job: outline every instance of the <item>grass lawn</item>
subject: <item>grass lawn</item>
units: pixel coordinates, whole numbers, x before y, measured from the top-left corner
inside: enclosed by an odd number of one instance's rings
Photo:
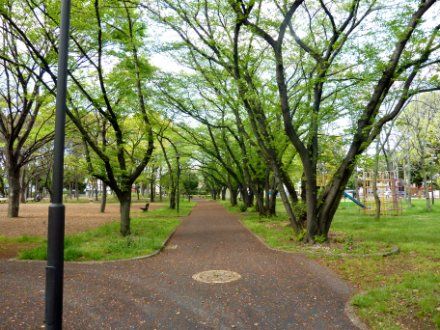
[[[303,252],[332,269],[359,289],[359,293],[353,297],[351,302],[360,317],[373,329],[440,329],[440,204],[435,205],[431,213],[424,210],[425,201],[415,201],[413,208],[405,209],[403,215],[386,217],[376,220],[372,217],[363,215],[353,203],[347,201],[341,203],[331,228],[331,243],[313,247],[298,242],[286,220],[286,216],[281,209],[277,217],[261,218],[254,212],[242,213],[242,220],[245,225],[264,240],[271,247],[282,250]],[[387,257],[370,255],[388,251],[394,246],[399,247],[401,253]],[[232,212],[239,212],[237,208],[229,208]]]
[[[195,203],[182,200],[180,206],[180,212],[178,216],[176,211],[168,209],[167,207],[150,211],[141,215],[141,217],[131,219],[131,235],[123,238],[119,233],[119,222],[115,221],[85,232],[66,236],[64,256],[66,261],[112,260],[137,257],[149,254],[160,249],[164,242],[180,223],[179,217],[187,216],[190,212]],[[25,250],[19,253],[19,259],[29,259],[46,260],[47,245],[46,240],[40,242],[39,246],[31,249]],[[23,238],[17,238],[13,240],[19,240]]]

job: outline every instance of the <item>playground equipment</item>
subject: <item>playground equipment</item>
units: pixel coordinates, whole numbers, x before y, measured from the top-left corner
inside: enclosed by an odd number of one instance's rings
[[[346,191],[342,195],[351,201],[361,208],[365,214],[376,215],[376,203],[374,197],[373,183],[376,180],[377,192],[380,200],[381,215],[398,215],[402,213],[402,209],[400,197],[404,195],[404,189],[403,180],[399,179],[398,171],[385,171],[383,172],[378,172],[376,179],[375,177],[373,172],[363,172],[362,177],[358,178],[360,188],[357,192],[357,194],[351,194]],[[317,177],[317,183],[318,187],[325,187],[329,180],[329,176],[328,173],[322,172]],[[358,198],[353,197],[358,195]]]
[[[401,193],[399,192],[403,191],[403,187],[402,180],[399,179],[397,171],[386,171],[382,172],[378,172],[376,178],[377,194],[380,200],[380,210],[381,215],[400,215],[402,212],[402,207],[400,199]],[[374,193],[373,186],[375,177],[373,172],[364,172],[361,180],[361,188],[359,193],[365,207],[363,209],[366,214],[370,214],[372,215],[376,213],[376,203],[374,197]]]
[[[319,187],[323,187],[328,184],[329,178],[329,174],[327,173],[320,173],[317,177],[317,186]],[[362,202],[357,199],[352,195],[351,196],[348,192],[344,191],[343,196],[351,201],[363,209],[367,208],[366,207]]]
[[[364,209],[366,208],[366,206],[358,200],[349,194],[350,193],[344,192],[343,194],[345,198],[349,199],[350,200],[360,207]]]

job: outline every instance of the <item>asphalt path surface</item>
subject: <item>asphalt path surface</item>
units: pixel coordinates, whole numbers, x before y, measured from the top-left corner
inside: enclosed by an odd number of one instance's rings
[[[200,200],[189,217],[185,218],[164,250],[154,257],[138,260],[91,264],[65,263],[64,327],[68,329],[357,329],[343,311],[352,292],[348,285],[327,269],[301,255],[273,251],[264,245],[240,223],[235,215],[230,214],[218,203]],[[0,329],[41,328],[44,323],[44,272],[45,262],[31,262],[0,260]],[[195,281],[192,276],[196,273],[208,270],[230,270],[240,274],[242,278],[233,282],[221,284],[208,284]]]

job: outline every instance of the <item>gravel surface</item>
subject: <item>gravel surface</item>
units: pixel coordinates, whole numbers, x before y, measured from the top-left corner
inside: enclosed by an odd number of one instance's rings
[[[47,233],[48,209],[49,203],[29,203],[20,205],[19,217],[11,219],[7,217],[7,204],[0,204],[0,235],[11,237],[15,237],[24,235],[33,236],[42,236],[46,237]],[[105,223],[119,219],[119,203],[109,203],[107,204],[105,213],[100,213],[100,203],[66,203],[66,234],[76,233],[100,226]],[[141,212],[140,207],[145,205],[145,203],[138,203],[134,202],[131,209],[132,217]],[[149,209],[154,209],[159,206],[156,204],[151,204]]]
[[[64,316],[66,329],[298,329],[355,329],[344,313],[344,307],[351,294],[351,289],[327,269],[300,255],[278,252],[268,249],[219,204],[201,200],[189,217],[184,220],[169,243],[170,248],[149,259],[96,264],[66,263],[65,270]],[[44,262],[0,261],[0,329],[36,328],[43,326],[44,300]],[[235,271],[241,275],[241,279],[226,284],[208,284],[193,280],[192,276],[199,272],[218,269]]]

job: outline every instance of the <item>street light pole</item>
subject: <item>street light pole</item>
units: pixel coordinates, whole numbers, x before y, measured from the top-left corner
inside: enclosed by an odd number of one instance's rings
[[[177,198],[176,205],[177,213],[179,213],[180,207],[180,155],[178,154],[176,155],[177,163]]]
[[[61,23],[59,41],[58,70],[56,104],[56,115],[54,149],[53,180],[53,196],[52,201],[49,207],[48,228],[48,244],[47,253],[45,305],[45,324],[48,329],[62,329],[63,292],[64,240],[65,214],[65,208],[63,204],[63,177],[64,155],[65,129],[67,82],[68,48],[70,20],[70,0],[62,0],[61,13]]]

